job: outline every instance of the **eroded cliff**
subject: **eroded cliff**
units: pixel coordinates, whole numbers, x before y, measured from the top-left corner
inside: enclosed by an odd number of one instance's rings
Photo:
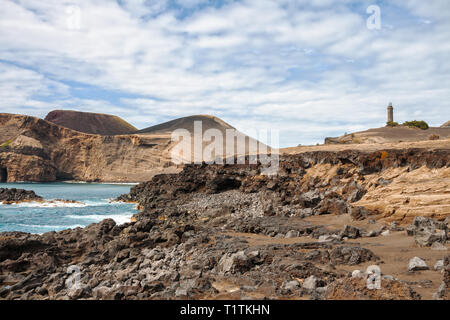
[[[395,221],[409,223],[418,215],[442,219],[450,215],[450,149],[408,149],[406,150],[387,150],[371,152],[355,151],[350,150],[341,152],[320,151],[281,156],[278,174],[273,176],[260,175],[261,165],[238,165],[220,166],[216,165],[188,166],[178,175],[158,175],[150,181],[132,188],[130,194],[123,197],[124,201],[136,201],[146,210],[161,207],[160,202],[199,192],[210,193],[237,190],[246,194],[257,194],[261,207],[262,213],[266,216],[308,217],[313,215],[336,214],[334,215],[349,214],[357,220],[373,216],[390,222]]]
[[[169,138],[163,138],[151,136],[128,135],[118,136],[105,136],[86,134],[65,128],[37,118],[27,116],[8,114],[0,114],[0,168],[2,180],[10,182],[25,181],[44,181],[69,180],[111,182],[136,182],[150,180],[156,173],[167,172],[176,172],[177,168],[171,164],[169,150],[171,142]]]
[[[110,136],[84,133],[63,127],[47,121],[28,116],[8,114],[0,114],[0,178],[1,182],[75,180],[93,182],[138,182],[147,181],[157,174],[178,172],[182,163],[198,161],[198,159],[208,160],[233,156],[240,153],[253,153],[257,150],[266,146],[238,131],[219,119],[208,116],[196,116],[178,119],[149,129],[141,133]],[[204,137],[208,129],[214,129],[215,134],[219,135],[220,147],[208,151],[206,147],[212,145]],[[242,140],[243,149],[234,145],[228,148],[226,131],[231,130],[232,139]],[[183,129],[187,136],[178,137],[180,142],[172,140],[172,132],[178,129]],[[197,149],[197,140],[192,137],[195,131],[193,125],[200,122],[200,141]],[[93,128],[101,118],[94,114],[88,125]],[[101,129],[112,120],[108,119]],[[91,114],[83,114],[85,118]]]

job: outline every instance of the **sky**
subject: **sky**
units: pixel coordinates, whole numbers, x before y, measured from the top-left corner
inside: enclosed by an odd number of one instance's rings
[[[264,130],[279,131],[280,147],[323,143],[324,138],[384,126],[389,102],[394,104],[396,121],[424,120],[433,126],[439,126],[450,119],[450,1],[434,0],[393,0],[389,1],[343,0],[43,0],[0,0],[0,112],[24,114],[43,117],[51,110],[62,109],[117,114],[140,129],[180,117],[197,114],[209,114],[219,117],[244,133]]]

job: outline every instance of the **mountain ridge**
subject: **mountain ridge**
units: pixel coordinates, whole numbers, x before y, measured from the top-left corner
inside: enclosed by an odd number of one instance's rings
[[[47,114],[44,120],[48,121],[61,126],[77,131],[90,134],[109,135],[114,135],[131,134],[137,131],[138,129],[118,116],[114,115],[99,113],[84,112],[72,110],[53,110]]]
[[[44,182],[67,180],[93,182],[138,182],[147,181],[157,174],[178,172],[181,168],[183,163],[192,162],[200,156],[206,161],[220,157],[230,157],[240,154],[241,150],[216,150],[209,155],[199,154],[197,148],[193,148],[183,139],[181,143],[172,140],[170,135],[156,131],[145,134],[136,133],[119,135],[105,135],[85,133],[56,124],[46,120],[30,116],[4,113],[0,113],[0,169],[2,182],[17,182],[21,181]],[[203,128],[214,126],[220,131],[231,126],[214,116],[200,116],[204,119],[212,121]],[[175,154],[173,150],[175,146],[183,146],[187,146],[188,154]],[[198,116],[180,118],[175,123],[193,124],[193,120]],[[235,135],[245,137],[246,145],[245,153],[249,153],[250,138],[236,130]],[[203,140],[203,148],[208,143]]]
[[[221,119],[217,117],[210,115],[194,115],[175,119],[163,123],[139,130],[135,133],[140,134],[149,134],[166,133],[171,132],[178,129],[185,129],[192,133],[194,130],[194,125],[195,121],[201,121],[203,131],[213,128],[223,131],[227,129],[231,129],[236,130],[235,128]]]

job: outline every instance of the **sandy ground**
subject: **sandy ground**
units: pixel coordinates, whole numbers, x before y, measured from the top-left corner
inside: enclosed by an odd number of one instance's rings
[[[437,291],[442,281],[442,274],[438,271],[434,271],[434,266],[438,260],[442,260],[446,255],[450,254],[450,250],[444,251],[435,251],[430,248],[422,248],[416,245],[413,237],[408,237],[405,230],[398,232],[392,232],[387,236],[382,236],[374,238],[365,238],[353,240],[349,240],[348,243],[356,243],[365,248],[372,250],[376,255],[380,257],[383,263],[379,264],[383,274],[392,276],[401,280],[418,283],[410,286],[415,290],[422,295],[422,299],[432,299],[432,295]],[[342,216],[316,216],[307,218],[304,220],[316,224],[320,224],[332,229],[341,229],[346,225],[350,225],[371,230],[379,230],[382,225],[378,223],[374,224],[368,224],[367,220],[359,222],[352,221],[347,214]],[[424,260],[431,270],[411,273],[408,272],[407,267],[410,259],[417,256]],[[342,269],[351,272],[357,269],[364,271],[372,264],[368,263],[353,267],[344,266]],[[420,281],[427,281],[432,280],[432,286],[427,288],[420,284]],[[450,245],[447,244],[447,248],[450,249]]]
[[[398,126],[396,127],[385,127],[369,129],[365,131],[357,132],[338,137],[328,138],[324,142],[328,144],[348,144],[355,143],[359,144],[376,143],[389,143],[412,142],[432,140],[440,139],[444,140],[450,138],[450,128],[436,127],[431,127],[425,131],[418,128],[414,128],[402,126]]]
[[[398,232],[392,232],[387,236],[383,236],[372,238],[363,238],[345,241],[347,245],[353,244],[373,251],[381,260],[377,265],[380,267],[383,275],[390,275],[400,280],[409,282],[408,284],[416,291],[421,294],[423,300],[431,300],[433,295],[438,289],[442,281],[442,275],[440,271],[434,271],[434,266],[438,260],[442,260],[446,255],[450,254],[450,245],[447,244],[447,251],[435,251],[430,248],[421,248],[416,245],[413,237],[408,237],[405,230]],[[344,226],[349,225],[370,230],[378,230],[383,226],[379,223],[369,224],[367,220],[355,222],[347,215],[340,216],[315,216],[300,220],[315,225],[322,225],[331,230],[342,230]],[[248,241],[251,246],[278,244],[291,244],[317,242],[317,240],[307,237],[303,237],[288,239],[277,239],[262,235],[235,233],[229,233],[227,234],[242,238]],[[426,262],[430,270],[411,273],[408,272],[408,266],[409,260],[415,257],[419,257]],[[375,263],[366,263],[356,266],[337,266],[337,270],[343,270],[350,273],[356,270],[364,271]],[[218,285],[229,286],[231,290],[237,290],[235,285],[223,283]]]
[[[327,151],[336,152],[350,150],[355,150],[371,152],[380,150],[401,149],[419,148],[424,149],[429,149],[433,150],[438,149],[450,149],[450,139],[444,139],[446,140],[428,141],[409,142],[395,143],[383,143],[361,144],[333,145],[306,146],[302,146],[287,148],[280,149],[280,154],[296,154],[308,152],[319,151]]]

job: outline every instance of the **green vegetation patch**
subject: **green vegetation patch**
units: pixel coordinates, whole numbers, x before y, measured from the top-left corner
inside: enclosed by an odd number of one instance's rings
[[[13,140],[11,139],[9,140],[4,143],[0,145],[0,148],[5,148],[9,146],[12,142]]]
[[[388,122],[387,121],[387,126],[390,127],[395,127],[399,126],[399,123],[392,121]]]
[[[410,121],[403,123],[403,126],[405,126],[413,128],[418,128],[424,130],[425,130],[429,129],[429,125],[424,121],[420,121],[414,120],[415,121]]]

